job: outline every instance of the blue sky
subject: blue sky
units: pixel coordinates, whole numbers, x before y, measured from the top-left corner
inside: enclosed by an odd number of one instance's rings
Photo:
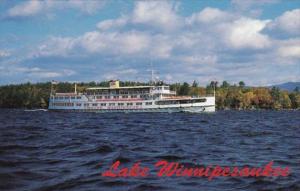
[[[233,84],[243,80],[249,85],[269,85],[292,81],[300,81],[300,1],[296,0],[281,1],[277,0],[242,0],[162,1],[95,1],[64,0],[24,1],[2,0],[0,4],[0,84],[23,83],[28,81],[33,82],[41,82],[54,80],[61,81],[98,81],[114,79],[146,81],[150,79],[151,62],[157,78],[168,82],[191,82],[196,79],[202,86],[212,80],[222,81],[226,80]]]

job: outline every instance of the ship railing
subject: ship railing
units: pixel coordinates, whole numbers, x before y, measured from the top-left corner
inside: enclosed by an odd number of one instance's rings
[[[124,96],[128,95],[126,96],[135,95],[149,95],[152,93],[139,93],[131,94],[133,93],[127,94],[113,94],[115,93],[105,94],[91,93],[87,94],[89,93],[84,93],[84,95],[93,96],[122,96],[126,95]]]
[[[195,98],[199,98],[210,97],[214,97],[214,94],[207,94],[203,95],[193,95],[190,97]]]

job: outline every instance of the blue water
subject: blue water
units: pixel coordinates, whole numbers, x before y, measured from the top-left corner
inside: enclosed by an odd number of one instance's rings
[[[0,190],[300,190],[300,111],[221,111],[214,114],[162,113],[139,113],[135,114],[109,113],[105,114],[89,113],[66,113],[42,111],[30,111],[1,109],[0,114]],[[152,168],[155,163],[162,159],[172,162],[176,161],[191,166],[195,164],[205,165],[238,166],[262,166],[273,160],[274,166],[289,167],[292,173],[286,177],[218,177],[210,181],[203,177],[169,177],[159,178],[154,175],[144,178],[116,178],[102,177],[101,173],[109,168],[114,161],[120,160],[123,167],[129,167],[136,162],[140,161],[143,165]]]

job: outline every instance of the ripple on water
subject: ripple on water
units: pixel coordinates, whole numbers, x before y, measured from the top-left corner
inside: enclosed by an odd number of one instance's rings
[[[25,112],[21,110],[6,110],[0,109],[0,190],[177,190],[197,190],[201,189],[210,190],[300,190],[300,170],[299,166],[300,152],[300,111],[221,111],[212,115],[176,113],[172,114],[160,113],[118,114],[42,112],[44,111]],[[141,161],[141,165],[146,165],[151,168],[151,173],[155,173],[154,164],[160,160],[166,160],[172,162],[178,162],[188,167],[216,164],[243,167],[244,165],[253,166],[265,165],[270,161],[274,161],[274,166],[288,166],[293,173],[288,177],[266,178],[255,178],[233,177],[219,178],[209,181],[205,178],[174,177],[168,178],[159,178],[154,175],[144,178],[107,178],[101,176],[101,172],[109,168],[111,164],[117,160],[121,161],[121,166],[130,167],[136,162]]]

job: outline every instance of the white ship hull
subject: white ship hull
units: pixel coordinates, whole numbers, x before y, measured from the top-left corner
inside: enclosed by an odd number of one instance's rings
[[[180,108],[166,108],[148,109],[105,109],[82,109],[84,110],[78,109],[51,109],[49,110],[56,111],[75,112],[86,112],[105,113],[132,113],[149,112],[147,113],[155,112],[160,113],[158,112],[171,113],[177,112],[194,113],[210,113],[215,112],[215,107],[213,106],[209,107],[198,107]]]
[[[80,102],[75,102],[69,105],[76,105],[74,106],[53,106],[51,102],[49,108],[50,110],[63,111],[67,111],[90,112],[97,112],[101,113],[106,112],[123,112],[127,113],[132,112],[170,112],[168,113],[177,112],[190,112],[194,113],[211,112],[215,112],[215,108],[214,97],[204,97],[207,101],[202,103],[190,104],[182,104],[164,105],[160,105],[144,106],[144,103],[142,101],[142,106],[109,106],[105,107],[97,106],[104,102],[92,102],[86,103],[86,107],[83,101],[80,106],[75,106]],[[118,103],[122,103],[120,102],[115,102]],[[68,102],[71,103],[73,102]]]

